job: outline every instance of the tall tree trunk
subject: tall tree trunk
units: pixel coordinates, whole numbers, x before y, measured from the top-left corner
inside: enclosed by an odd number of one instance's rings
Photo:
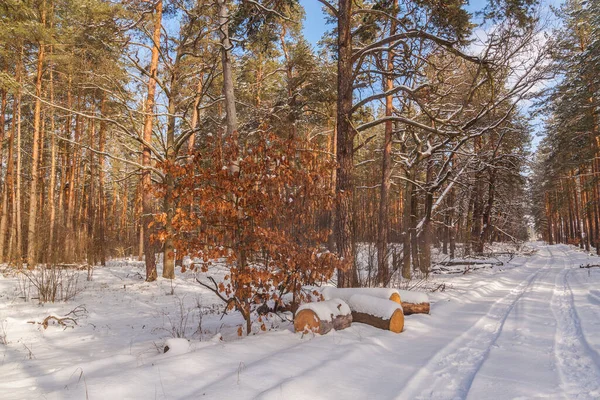
[[[5,117],[7,106],[7,93],[5,89],[0,89],[0,143],[3,143],[5,138],[5,124],[6,122]],[[3,146],[0,146],[0,177],[1,175],[2,168],[3,162],[2,164],[3,152]],[[6,211],[2,208],[1,212],[3,215]]]
[[[408,180],[406,182],[404,200],[405,203],[403,211],[403,228],[404,232],[403,243],[403,254],[402,277],[405,279],[411,279],[411,239],[412,221],[413,187],[411,175],[407,173]]]
[[[448,231],[449,235],[449,255],[451,259],[455,259],[456,241],[456,229],[457,231],[456,224],[454,218],[454,212],[455,214],[454,208],[456,205],[456,198],[455,189],[456,188],[452,187],[451,192],[450,190],[448,201],[450,205],[449,218],[449,227]]]
[[[35,92],[36,96],[34,112],[32,157],[31,180],[29,199],[28,234],[28,243],[27,259],[28,269],[33,269],[37,262],[36,246],[37,244],[37,216],[38,212],[37,207],[37,186],[39,178],[38,174],[40,151],[41,104],[43,69],[45,54],[45,46],[40,40],[38,52],[36,84]],[[44,26],[46,18],[45,1],[42,1],[41,8],[41,22]]]
[[[471,230],[470,241],[471,248],[474,254],[481,254],[483,251],[483,243],[481,242],[483,207],[483,193],[481,173],[475,175],[473,203],[472,225]],[[474,152],[479,155],[481,148],[481,137],[475,137]]]
[[[492,214],[495,198],[495,189],[496,173],[494,168],[489,168],[489,176],[488,191],[487,202],[484,209],[483,214],[483,227],[480,240],[481,244],[481,250],[483,253],[483,244],[491,239],[492,225]]]
[[[13,158],[14,144],[14,140],[16,135],[18,108],[20,108],[20,96],[18,93],[13,97],[12,108],[12,119],[8,144],[8,154],[6,162],[6,174],[3,186],[2,195],[2,215],[0,219],[0,263],[10,259],[11,253],[11,242],[14,237],[9,235],[9,207],[12,202],[12,226],[16,225],[14,217],[15,204],[14,201],[14,162]],[[21,60],[17,60],[16,80],[20,83],[21,67]]]
[[[285,38],[287,33],[287,29],[285,24],[283,22],[279,37],[281,46],[285,61],[286,81],[288,100],[288,105],[291,111],[288,116],[289,122],[291,123],[290,136],[295,138],[297,135],[297,120],[296,109],[297,105],[296,96],[293,95],[294,87],[293,88],[294,75],[293,71],[294,67],[292,60],[291,60],[288,48]]]
[[[14,119],[15,113],[13,100],[13,120],[8,146],[8,156],[6,162],[6,175],[2,186],[0,228],[0,262],[5,262],[5,253],[7,238],[7,225],[9,210],[9,194],[11,189],[12,175],[12,152],[14,133]],[[6,104],[6,90],[1,90],[2,104],[0,114],[0,135],[3,141],[5,133],[5,114],[7,105]],[[0,154],[0,165],[2,162],[2,158]]]
[[[54,240],[56,215],[55,194],[56,185],[57,165],[56,133],[55,116],[54,110],[52,109],[50,119],[50,128],[51,132],[50,136],[51,156],[50,182],[48,195],[49,209],[48,236],[47,258],[50,263],[55,263],[54,248]],[[50,101],[54,105],[54,81],[53,64],[50,69],[49,81]],[[51,45],[50,50],[50,55],[52,59],[53,49]]]
[[[14,207],[14,219],[13,234],[15,245],[14,257],[15,263],[18,268],[21,268],[23,259],[22,252],[23,248],[22,243],[22,220],[21,197],[22,193],[21,174],[22,170],[21,149],[21,132],[22,128],[21,113],[21,93],[20,89],[17,89],[17,103],[16,107],[17,113],[16,117],[17,121],[17,139],[16,148],[17,152],[16,167],[16,182],[15,193],[13,201]],[[22,65],[22,61],[24,57],[24,49],[22,45],[21,50],[21,57],[17,68],[21,72],[17,74],[20,77],[16,80],[21,84]]]
[[[335,231],[336,243],[338,255],[344,260],[345,268],[338,270],[338,287],[352,287],[358,285],[358,275],[354,259],[353,242],[353,174],[354,166],[353,161],[355,132],[351,122],[351,111],[353,103],[353,74],[351,29],[352,13],[352,0],[340,0],[339,4],[337,24],[338,43],[337,108],[337,166]]]
[[[411,201],[410,225],[409,230],[410,233],[412,266],[413,270],[418,270],[420,265],[420,261],[419,248],[417,227],[418,211],[418,199],[416,189],[414,184],[412,184],[410,197]],[[416,179],[416,173],[414,170],[412,174],[412,179]]]
[[[95,124],[93,119],[89,121],[88,141],[89,151],[88,149],[89,159],[89,181],[87,193],[86,215],[85,218],[87,225],[87,261],[88,265],[96,265],[95,238],[95,165],[94,148]]]
[[[106,245],[105,241],[106,221],[107,217],[106,212],[105,188],[104,157],[106,137],[107,124],[104,120],[100,122],[100,128],[98,134],[98,149],[99,153],[98,158],[98,219],[97,228],[98,232],[97,237],[97,250],[100,258],[100,262],[103,267],[106,263]],[[103,94],[101,101],[100,109],[102,117],[106,117],[106,102]],[[123,197],[123,203],[128,201],[127,197]]]
[[[197,129],[199,121],[199,106],[202,98],[203,86],[203,73],[201,73],[199,78],[195,96],[194,103],[191,120],[190,127],[193,130]],[[188,150],[187,148],[188,155],[192,155],[195,147],[195,142],[196,134],[195,132],[190,135],[188,142]]]
[[[428,276],[431,269],[431,248],[432,234],[431,219],[433,203],[433,193],[432,189],[428,187],[425,194],[424,215],[422,229],[419,242],[420,252],[419,267],[422,273]],[[427,185],[430,185],[433,177],[433,160],[430,158],[427,164],[426,181]]]
[[[382,159],[382,171],[380,193],[380,199],[377,230],[377,245],[378,283],[383,283],[388,281],[389,270],[388,259],[389,207],[389,194],[391,185],[392,163],[391,157],[392,145],[393,121],[386,121],[385,126],[384,141]],[[387,53],[387,62],[386,75],[384,75],[384,87],[386,92],[392,90],[394,85],[393,79],[391,74],[394,69],[394,51],[390,48]],[[385,116],[388,117],[392,116],[393,106],[393,96],[389,94],[386,98]],[[390,28],[390,37],[396,33],[396,21],[392,20]],[[398,1],[394,0],[394,12],[398,6]]]
[[[143,139],[145,143],[143,147],[143,155],[142,164],[145,168],[142,172],[142,185],[143,189],[142,198],[143,222],[143,243],[145,259],[146,273],[146,281],[150,282],[156,280],[157,276],[155,253],[154,247],[151,242],[151,225],[153,221],[152,208],[152,198],[151,189],[152,187],[150,165],[151,167],[151,148],[149,147],[152,140],[152,131],[156,84],[156,77],[158,66],[160,40],[162,20],[163,2],[159,0],[156,5],[154,15],[154,20],[153,43],[149,75],[147,98],[145,109],[145,118],[143,134]]]
[[[218,0],[218,6],[221,46],[221,57],[223,73],[223,92],[225,100],[226,124],[227,129],[226,133],[228,138],[233,138],[235,147],[237,144],[237,116],[235,100],[231,55],[232,46],[229,34],[229,22],[230,18],[227,0]],[[237,164],[237,160],[233,160]]]
[[[175,215],[175,211],[176,205],[174,196],[175,182],[171,167],[175,165],[177,156],[177,150],[175,147],[175,141],[176,119],[175,114],[177,109],[176,102],[178,95],[179,81],[179,68],[182,55],[180,46],[178,49],[175,61],[171,69],[171,74],[170,91],[168,101],[168,117],[166,143],[166,157],[167,167],[164,180],[165,186],[165,194],[163,202],[165,217],[165,238],[163,252],[163,278],[171,279],[175,279],[175,256],[173,219]]]

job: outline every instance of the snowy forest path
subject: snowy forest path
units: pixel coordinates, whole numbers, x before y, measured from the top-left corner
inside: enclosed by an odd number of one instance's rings
[[[574,260],[580,255],[566,246],[554,247],[545,246],[538,249],[538,253],[522,267],[526,270],[534,270],[506,295],[495,302],[484,316],[478,319],[471,328],[442,348],[409,380],[397,399],[473,399],[489,397],[490,393],[501,394],[502,398],[572,398],[591,399],[600,397],[600,370],[596,351],[587,342],[582,330],[569,280],[570,272],[576,267]]]
[[[557,322],[557,328],[555,340],[555,354],[561,378],[561,387],[567,398],[590,399],[600,398],[600,364],[598,360],[598,354],[588,343],[582,329],[579,315],[575,306],[573,291],[568,279],[571,271],[570,265],[565,265],[564,269],[557,274],[554,297],[552,306]],[[567,263],[568,257],[566,253],[563,262]]]
[[[598,361],[594,358],[595,350],[587,343],[576,308],[569,277],[575,270],[578,274],[582,272],[575,261],[580,254],[565,246],[561,246],[554,252],[548,273],[536,281],[530,292],[524,295],[509,317],[499,338],[473,383],[468,397],[475,399],[490,391],[499,392],[510,398],[534,398],[595,399],[600,397],[600,370]]]
[[[488,312],[477,320],[472,327],[439,350],[409,381],[397,399],[419,398],[424,399],[445,399],[466,398],[476,376],[481,369],[491,350],[496,347],[502,333],[511,313],[522,314],[520,300],[535,292],[534,288],[540,287],[540,282],[545,282],[550,271],[554,255],[549,251],[542,251],[524,267],[533,270],[522,279],[520,283],[492,305]]]

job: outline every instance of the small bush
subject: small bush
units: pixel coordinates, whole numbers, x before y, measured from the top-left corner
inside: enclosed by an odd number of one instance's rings
[[[0,344],[3,345],[8,345],[7,333],[6,331],[7,325],[7,321],[5,320],[0,323]]]
[[[79,271],[61,268],[56,266],[50,266],[48,267],[41,267],[34,270],[22,270],[21,273],[26,279],[19,283],[20,288],[27,301],[29,297],[29,285],[32,285],[37,291],[37,297],[40,303],[63,301],[68,301],[77,295],[82,290],[79,286]]]
[[[200,299],[196,299],[196,305],[192,307],[185,307],[185,294],[183,297],[175,296],[175,312],[173,315],[165,310],[162,313],[163,320],[165,326],[159,330],[167,332],[172,338],[189,338],[202,333],[202,324],[203,308],[200,303]]]

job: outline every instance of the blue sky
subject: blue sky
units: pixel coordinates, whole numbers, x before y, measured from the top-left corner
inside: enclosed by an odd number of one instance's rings
[[[324,32],[329,29],[326,25],[323,11],[322,10],[322,4],[317,0],[299,0],[305,9],[306,13],[306,19],[304,22],[304,26],[303,31],[304,35],[308,41],[315,45],[320,39]],[[486,0],[477,0],[470,2],[466,9],[473,12],[481,9],[486,3]]]

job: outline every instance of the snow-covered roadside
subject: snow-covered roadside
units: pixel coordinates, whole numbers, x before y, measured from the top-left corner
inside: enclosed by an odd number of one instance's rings
[[[174,297],[167,281],[149,285],[138,279],[135,270],[141,271],[141,265],[124,264],[96,270],[88,288],[69,303],[38,306],[33,302],[25,303],[13,294],[14,278],[0,278],[0,324],[4,323],[8,345],[0,345],[0,399],[46,398],[53,399],[158,398],[261,399],[323,399],[504,398],[545,396],[551,398],[592,398],[600,396],[600,284],[600,268],[578,269],[580,264],[594,263],[599,259],[565,246],[537,246],[539,252],[529,257],[515,257],[509,264],[458,275],[434,277],[449,290],[431,293],[432,315],[407,315],[404,332],[399,335],[360,324],[322,336],[293,334],[289,324],[273,317],[273,330],[238,340],[236,330],[242,319],[234,313],[221,319],[219,314],[206,313],[216,300],[188,277],[177,277]],[[193,309],[198,300],[203,307],[202,330],[194,335],[199,319],[190,314],[187,333],[195,343],[161,355],[157,350],[172,329],[180,305],[183,298],[183,310]],[[50,313],[63,315],[79,304],[85,304],[89,314],[75,328],[43,327],[26,323],[40,320]],[[224,340],[211,339],[217,331],[223,332]]]

